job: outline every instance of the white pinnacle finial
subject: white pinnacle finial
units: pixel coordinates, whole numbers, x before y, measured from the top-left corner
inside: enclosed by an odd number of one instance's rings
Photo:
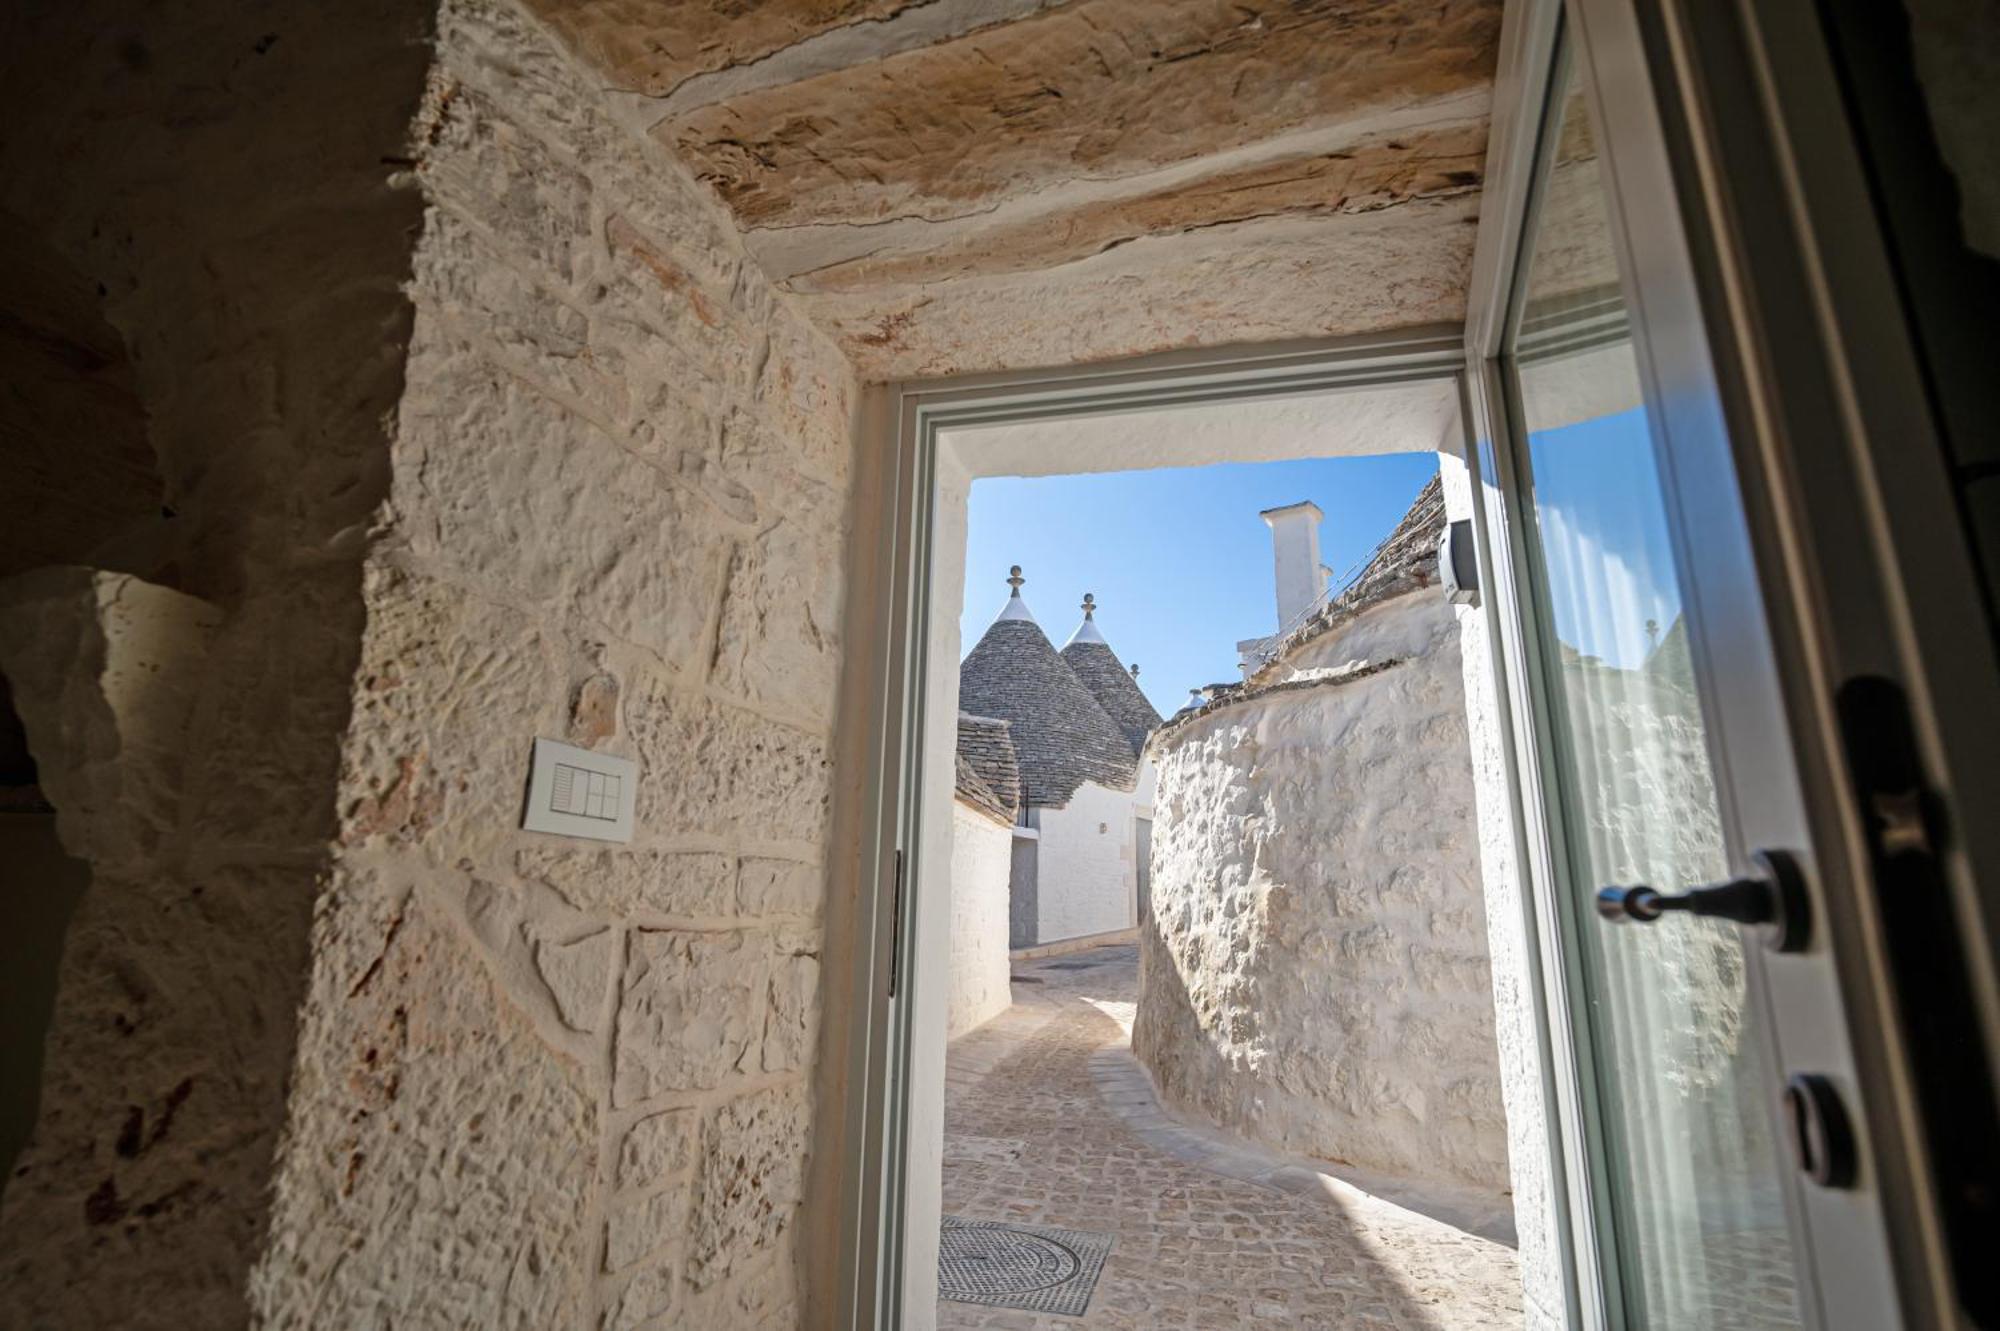
[[[1006,580],[1011,587],[1010,595],[997,620],[1025,620],[1033,622],[1033,617],[1026,606],[1020,590],[1025,581],[1020,565],[1013,565]]]
[[[1093,594],[1086,593],[1082,602],[1083,620],[1066,644],[1064,648],[1079,643],[1106,643],[1094,620],[1095,599]]]

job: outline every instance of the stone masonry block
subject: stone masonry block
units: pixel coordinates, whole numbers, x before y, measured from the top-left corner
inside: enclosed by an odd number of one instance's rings
[[[810,1115],[803,1088],[788,1086],[747,1095],[717,1107],[705,1138],[690,1257],[689,1282],[698,1289],[709,1287],[768,1248],[790,1229],[802,1191]]]
[[[539,881],[556,890],[577,909],[587,913],[619,917],[640,914],[679,918],[708,918],[735,914],[735,862],[730,856],[708,853],[681,853],[620,849],[585,851],[538,845],[519,851],[516,868],[523,877]]]
[[[819,1003],[819,963],[815,944],[803,938],[780,944],[789,954],[773,959],[761,1057],[763,1071],[771,1073],[793,1071],[810,1066],[818,1025]]]
[[[631,1266],[668,1241],[683,1232],[690,1199],[686,1185],[676,1185],[646,1197],[614,1202],[606,1218],[605,1272],[612,1274]]]
[[[783,915],[788,914],[818,916],[821,912],[825,889],[823,869],[820,865],[766,858],[747,857],[741,861],[737,879],[738,905],[743,914],[754,916]]]
[[[701,696],[673,689],[656,680],[635,691],[626,711],[629,733],[640,752],[643,770],[638,816],[642,824],[655,833],[737,831],[764,839],[814,841],[823,838],[830,795],[830,766],[823,738]]]
[[[659,1112],[640,1119],[628,1129],[620,1145],[616,1179],[621,1190],[645,1187],[686,1171],[693,1163],[696,1110],[676,1109]]]
[[[851,415],[855,394],[854,371],[832,343],[801,319],[783,316],[771,320],[772,348],[758,385],[758,404],[785,445],[791,464],[842,488],[852,452]]]
[[[494,232],[503,246],[569,284],[588,276],[592,270],[591,182],[586,174],[558,158],[541,138],[516,126],[497,103],[480,91],[454,80],[435,88],[426,106],[428,148],[418,168],[432,193],[452,200]]]
[[[742,350],[752,334],[744,327],[725,293],[710,290],[683,265],[685,251],[647,234],[626,217],[615,214],[607,218],[604,230],[611,290],[675,346],[676,352],[713,368],[719,381],[740,372],[729,360],[729,353]]]
[[[674,1311],[679,1284],[679,1262],[670,1256],[656,1260],[637,1270],[610,1301],[601,1321],[602,1331],[633,1331],[645,1325],[668,1325],[658,1320]]]
[[[416,286],[460,330],[482,342],[546,388],[573,398],[604,419],[619,422],[629,413],[625,343],[592,343],[588,316],[576,306],[511,265],[489,240],[455,212],[440,208],[432,211],[416,261]]]
[[[642,459],[599,427],[535,391],[420,314],[397,458],[399,503],[406,509],[412,547],[419,555],[447,562],[489,585],[508,589],[522,599],[581,614],[623,640],[652,649],[678,669],[692,669],[718,596],[726,545],[721,513],[654,463]]]
[[[309,1074],[300,1093],[321,1111],[294,1120],[292,1148],[281,1159],[278,1194],[284,1220],[260,1270],[252,1300],[264,1308],[314,1309],[317,1324],[347,1326],[399,1323],[524,1328],[579,1325],[595,1264],[587,1203],[597,1166],[600,1134],[596,1099],[580,1069],[544,1044],[457,933],[411,893],[371,878],[349,878],[336,885],[322,908],[315,939],[321,956],[305,1006],[299,1049]],[[368,1279],[338,1279],[349,1261]]]
[[[353,845],[378,837],[400,842],[448,831],[459,850],[510,834],[519,818],[519,786],[495,775],[525,770],[528,739],[552,723],[560,700],[562,646],[547,637],[530,617],[428,578],[376,564],[367,571],[364,587],[372,610],[355,679],[352,727],[342,774],[342,840]]]
[[[535,969],[551,995],[564,1024],[579,1032],[595,1031],[613,970],[618,932],[606,926],[579,938],[568,939],[544,934],[540,926],[530,924]]]
[[[439,59],[457,83],[476,87],[523,128],[561,145],[577,160],[590,161],[630,152],[629,137],[608,113],[600,98],[579,95],[574,64],[562,47],[545,39],[525,10],[505,0],[452,0],[441,6],[438,18]]]
[[[753,1073],[761,1068],[774,942],[767,934],[740,931],[712,932],[641,930],[632,932],[613,1052],[614,1101],[623,1107],[663,1093],[711,1089],[732,1076]]]
[[[839,619],[841,591],[836,565],[825,554],[838,535],[790,521],[784,521],[735,548],[729,562],[714,662],[714,679],[721,688],[759,704],[820,721],[831,715],[839,660]]]

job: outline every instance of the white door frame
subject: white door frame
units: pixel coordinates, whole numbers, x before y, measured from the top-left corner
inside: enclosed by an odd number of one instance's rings
[[[852,973],[838,1014],[845,1042],[838,1130],[820,1141],[840,1151],[839,1236],[833,1325],[858,1329],[928,1325],[935,1299],[935,1207],[940,1167],[928,1144],[942,1101],[942,994],[924,965],[943,943],[942,916],[923,890],[948,860],[948,845],[925,844],[924,775],[950,766],[948,727],[926,725],[940,703],[933,667],[955,683],[955,661],[933,661],[930,643],[941,467],[960,490],[973,474],[999,474],[940,448],[945,430],[1430,383],[1456,393],[1463,422],[1465,347],[1458,329],[1425,329],[1373,336],[1175,353],[1091,366],[884,385],[868,389],[862,412],[863,439],[880,453],[865,460],[855,503],[866,529],[855,541],[849,621],[854,664],[866,683],[843,690],[860,740],[842,753],[864,768],[850,791],[854,842],[839,858],[855,865]],[[1526,985],[1537,1032],[1549,1031],[1532,949]],[[1475,543],[1481,568],[1489,567],[1481,522]],[[1546,1049],[1537,1072],[1551,1095]],[[1550,1166],[1560,1180],[1561,1156],[1549,1142]],[[1498,680],[1492,694],[1504,708],[1508,692]],[[1509,788],[1507,804],[1520,809],[1519,793]],[[848,896],[837,881],[833,901]]]

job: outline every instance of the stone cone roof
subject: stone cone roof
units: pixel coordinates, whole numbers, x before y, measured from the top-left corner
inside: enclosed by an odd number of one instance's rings
[[[958,718],[956,756],[958,796],[1012,824],[1020,808],[1020,777],[1009,725],[1005,720],[975,716],[961,712]]]
[[[991,625],[960,667],[960,700],[963,711],[1008,722],[1017,758],[1023,803],[1040,807],[1062,807],[1087,779],[1118,790],[1133,790],[1137,780],[1137,755],[1123,732],[1031,618],[1001,618]]]
[[[1162,723],[1162,719],[1108,644],[1102,641],[1074,640],[1059,653],[1124,734],[1135,754],[1143,748],[1147,736]]]
[[[1000,822],[1011,823],[1014,816],[1005,809],[999,798],[979,776],[962,753],[955,757],[955,784],[954,793],[957,800],[991,816]]]
[[[1437,584],[1438,548],[1447,520],[1440,476],[1431,476],[1424,485],[1397,526],[1379,546],[1367,565],[1337,601],[1351,607],[1369,605],[1405,592]]]

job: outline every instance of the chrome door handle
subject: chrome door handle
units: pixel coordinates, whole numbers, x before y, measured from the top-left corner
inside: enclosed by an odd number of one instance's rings
[[[1760,927],[1767,948],[1787,953],[1803,950],[1810,936],[1811,906],[1802,871],[1796,859],[1786,851],[1756,851],[1752,858],[1759,871],[1754,875],[1696,888],[1680,895],[1665,895],[1648,886],[1604,887],[1595,895],[1598,915],[1610,922],[1651,924],[1673,910]]]

